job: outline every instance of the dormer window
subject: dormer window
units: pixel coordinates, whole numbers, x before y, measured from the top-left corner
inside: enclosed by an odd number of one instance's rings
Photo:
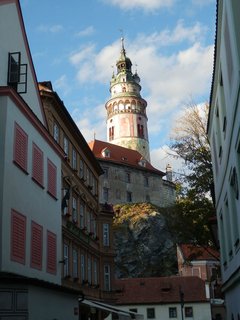
[[[103,149],[101,153],[104,158],[110,158],[110,150],[106,148],[104,149]]]
[[[14,53],[9,53],[8,66],[8,85],[15,89],[18,93],[26,93],[27,91],[27,64],[21,64],[21,53],[19,52],[12,52]]]
[[[145,167],[146,167],[146,165],[147,161],[143,158],[142,157],[138,163],[140,166]]]

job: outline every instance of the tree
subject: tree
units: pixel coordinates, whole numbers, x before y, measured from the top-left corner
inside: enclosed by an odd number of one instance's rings
[[[214,212],[214,208],[212,203],[209,199],[205,197],[199,198],[193,197],[189,195],[182,197],[177,200],[175,205],[169,208],[161,208],[161,212],[162,212],[165,218],[167,230],[170,232],[175,243],[190,243],[201,246],[206,247],[210,246],[214,246],[211,232],[209,228],[209,219],[213,216]]]
[[[207,193],[209,193],[214,204],[214,190],[212,166],[210,149],[210,145],[206,130],[207,128],[207,122],[209,109],[209,105],[206,104],[200,108],[200,107],[193,103],[192,103],[186,108],[184,113],[180,119],[178,119],[177,126],[174,128],[172,136],[172,142],[170,148],[174,154],[183,159],[184,159],[187,169],[188,169],[186,174],[183,178],[191,190],[191,193],[195,193],[199,197],[205,197]]]
[[[209,218],[215,215],[214,204],[214,189],[210,145],[206,131],[209,108],[208,103],[201,107],[191,103],[185,110],[182,116],[178,119],[177,124],[173,131],[172,138],[172,142],[170,148],[173,154],[184,160],[186,165],[185,175],[181,175],[181,181],[186,186],[183,193],[180,183],[177,190],[178,194],[176,203],[174,207],[165,209],[165,216],[169,230],[171,230],[176,242],[185,243],[193,243],[204,247],[215,244],[214,243],[209,227]]]

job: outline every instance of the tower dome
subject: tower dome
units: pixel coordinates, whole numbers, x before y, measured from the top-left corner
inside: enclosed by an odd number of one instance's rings
[[[140,76],[136,73],[138,72],[132,73],[132,62],[126,55],[126,51],[124,47],[124,39],[121,37],[121,47],[120,56],[116,63],[117,75],[113,74],[110,84],[110,98],[105,105],[107,112],[107,141],[114,144],[138,151],[144,158],[150,162],[150,158],[148,137],[147,118],[146,111],[147,103],[141,96]]]

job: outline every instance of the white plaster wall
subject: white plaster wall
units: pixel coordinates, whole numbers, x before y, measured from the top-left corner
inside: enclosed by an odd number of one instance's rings
[[[155,320],[164,320],[169,319],[169,308],[172,307],[177,307],[177,318],[173,318],[176,320],[182,320],[181,313],[181,306],[178,304],[166,304],[158,305],[152,304],[154,305],[148,304],[150,305],[138,305],[122,306],[118,306],[119,309],[123,309],[124,310],[129,311],[129,309],[137,309],[137,313],[143,315],[143,320],[147,320],[147,308],[155,308]],[[189,303],[191,304],[186,303],[184,307],[192,306],[193,308],[193,318],[186,318],[183,312],[183,315],[184,319],[193,320],[210,320],[211,318],[211,313],[210,304],[211,303],[208,302],[204,303]]]
[[[57,261],[61,260],[61,179],[61,161],[59,157],[43,138],[23,115],[10,99],[6,99],[7,104],[0,106],[7,110],[6,125],[6,131],[4,151],[4,169],[2,182],[4,187],[3,192],[3,202],[1,214],[2,214],[2,245],[1,249],[2,255],[2,263],[1,270],[17,273],[30,277],[34,277],[58,283],[61,281],[61,265],[57,263],[57,275],[52,275],[46,272],[46,235],[47,229],[57,235]],[[10,235],[11,209],[18,211],[27,217],[26,259],[26,265],[10,261]],[[13,152],[14,126],[15,120],[28,135],[28,176],[13,163]],[[43,267],[41,271],[30,268],[30,260],[31,220],[43,226]],[[32,144],[33,140],[37,144],[44,153],[44,189],[40,188],[37,184],[32,181]],[[50,196],[47,192],[47,157],[57,166],[57,201]]]
[[[8,52],[21,52],[21,63],[27,63],[28,67],[27,78],[27,93],[21,95],[22,97],[41,121],[43,122],[43,116],[41,112],[40,102],[36,90],[34,79],[30,65],[29,60],[31,57],[27,55],[26,45],[28,45],[24,41],[18,15],[16,6],[14,3],[10,4],[0,4],[0,65],[0,86],[7,86],[8,64]]]

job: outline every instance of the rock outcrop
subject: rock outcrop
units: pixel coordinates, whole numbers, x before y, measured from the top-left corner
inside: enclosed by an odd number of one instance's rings
[[[118,278],[135,277],[145,277],[166,276],[178,273],[177,271],[176,248],[167,229],[166,228],[164,216],[161,214],[159,209],[152,205],[147,203],[142,203],[140,204],[132,204],[118,205],[114,206],[115,215],[114,222],[114,241],[116,253],[115,263],[116,267],[115,273]]]

